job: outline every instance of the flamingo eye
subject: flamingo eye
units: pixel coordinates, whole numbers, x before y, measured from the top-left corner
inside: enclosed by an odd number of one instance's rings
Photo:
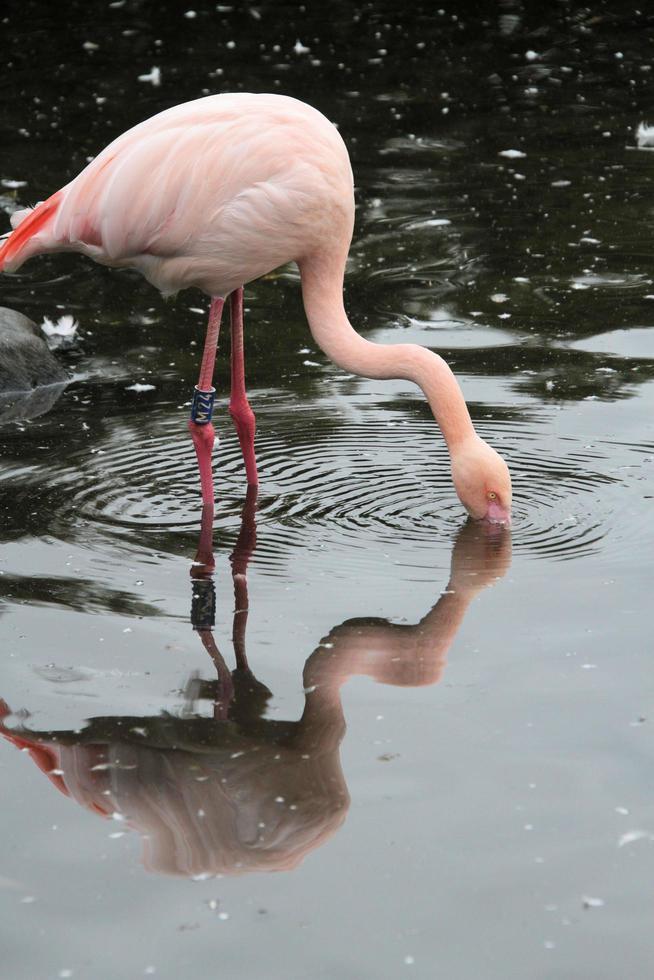
[[[487,495],[488,499],[491,500],[495,500],[497,496],[497,495],[494,491],[490,491]]]

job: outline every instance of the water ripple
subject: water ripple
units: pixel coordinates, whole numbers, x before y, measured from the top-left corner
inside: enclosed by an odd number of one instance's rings
[[[456,528],[464,517],[451,483],[447,452],[431,421],[419,418],[336,418],[332,415],[309,412],[297,414],[285,429],[263,418],[257,442],[261,479],[258,523],[275,529],[268,543],[268,563],[297,543],[302,531],[324,545],[370,549],[370,534],[381,547],[391,547],[398,539],[415,540],[417,548]],[[634,478],[634,467],[616,468],[613,447],[584,446],[573,439],[559,439],[550,446],[539,425],[498,419],[478,428],[507,458],[514,478],[514,548],[535,557],[562,560],[599,552],[616,519],[615,487]],[[189,532],[197,527],[199,516],[199,488],[193,449],[182,426],[169,420],[160,423],[152,438],[140,439],[123,428],[98,452],[78,457],[78,483],[69,485],[68,506],[85,519],[129,537],[158,529]],[[218,505],[217,528],[234,524],[245,484],[237,440],[228,432],[215,451],[215,480]]]

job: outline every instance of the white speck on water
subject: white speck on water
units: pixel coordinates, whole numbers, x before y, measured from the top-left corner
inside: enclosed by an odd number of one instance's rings
[[[201,808],[197,810],[197,816],[201,818],[203,818],[207,815],[204,809]]]
[[[530,282],[529,278],[525,277],[517,276],[513,278],[513,281],[520,284],[526,284]]]
[[[629,810],[625,807],[619,806],[615,808],[615,812],[621,815],[629,815]]]
[[[218,914],[218,918],[223,921],[225,921],[229,919],[230,918],[229,913],[225,912],[221,912],[219,913]]]
[[[592,237],[586,236],[580,237],[580,242],[586,244],[601,244],[600,240]]]
[[[67,968],[63,968],[58,973],[58,978],[69,978],[73,976],[73,970]]]
[[[154,975],[156,972],[156,967],[153,965],[149,965],[145,967],[144,972],[145,975]]]
[[[31,904],[35,902],[36,900],[35,896],[27,895],[28,896],[23,896],[20,900],[21,905],[22,904]]]
[[[525,57],[527,61],[532,61],[536,60],[540,57],[539,53],[538,53],[533,50],[529,50],[525,52]]]
[[[654,126],[651,126],[644,122],[640,122],[637,128],[635,136],[638,148],[649,148],[654,147]]]
[[[404,957],[404,961],[405,965],[412,965],[415,963],[415,959],[413,955],[409,954],[408,954]]]
[[[491,294],[490,298],[492,302],[497,303],[502,303],[507,302],[509,297],[504,293],[497,293]]]
[[[555,188],[563,188],[567,187],[571,185],[571,181],[566,179],[562,179],[560,180],[552,181],[551,186]]]
[[[197,17],[197,12],[194,10],[189,10],[184,13],[184,17],[188,19],[193,19]]]
[[[624,53],[619,51],[614,53],[614,57],[619,60],[622,60],[624,57]]]
[[[123,633],[130,633],[132,632],[132,628],[128,627],[122,630]]]
[[[16,189],[27,186],[27,181],[21,180],[16,180],[7,178],[0,181],[0,184],[4,187],[8,189]]]
[[[148,73],[137,76],[137,80],[145,83],[149,83],[156,87],[160,86],[161,82],[161,71],[159,67],[153,66],[150,72]]]
[[[231,40],[226,43],[226,47],[231,50],[235,49],[237,43],[233,40]]]
[[[240,751],[234,752],[230,754],[230,759],[235,759],[240,757],[244,755],[246,753],[242,750]]]
[[[54,321],[45,316],[41,325],[41,329],[48,339],[50,347],[55,347],[74,339],[79,329],[79,325],[72,315],[66,314]]]
[[[512,314],[507,312],[505,312],[498,315],[499,320],[500,319],[506,319],[511,318]]]
[[[554,949],[555,945],[554,941],[550,940],[545,940],[543,944],[545,949]]]
[[[498,155],[508,159],[517,159],[524,158],[528,155],[524,152],[516,149],[506,149],[508,150],[499,151]]]
[[[191,307],[188,309],[192,312],[203,315],[206,311],[201,308]]]
[[[654,840],[654,836],[644,830],[634,829],[635,830],[628,831],[620,836],[617,846],[620,848],[637,841],[642,840]]]
[[[603,899],[596,897],[587,896],[583,896],[582,901],[583,907],[587,909],[603,907],[605,903]]]
[[[384,720],[384,716],[380,714],[376,716],[376,720],[379,721]]]
[[[553,390],[555,383],[554,381],[550,379],[545,382],[545,388],[549,391]]]
[[[313,361],[308,359],[303,361],[303,365],[308,366],[314,366],[318,367],[322,365],[318,362]]]
[[[109,834],[109,838],[112,839],[119,839],[126,835],[124,831],[118,831],[113,833]]]
[[[84,41],[82,47],[86,50],[90,52],[95,51],[99,49],[99,45],[95,42],[89,41]]]
[[[105,771],[111,768],[111,763],[100,763],[92,767],[90,771]]]
[[[275,802],[279,803],[283,803],[285,802],[285,798],[282,796],[278,796],[275,798]]]
[[[301,41],[297,39],[293,49],[296,55],[308,53],[310,50],[310,48],[303,45]]]
[[[585,663],[581,665],[581,668],[587,670],[595,669],[597,668],[597,664],[591,663]]]
[[[125,819],[124,815],[117,811],[113,811],[111,815],[111,819],[112,819],[119,822],[123,822],[126,820]]]
[[[135,383],[134,384],[125,388],[125,390],[129,391],[133,391],[139,393],[155,390],[155,386],[151,384]]]
[[[203,881],[208,880],[213,876],[208,872],[203,872],[196,875],[191,876],[191,880],[196,881]]]
[[[211,899],[207,901],[207,903],[208,907],[213,911],[217,910],[219,906],[219,901],[215,899]]]

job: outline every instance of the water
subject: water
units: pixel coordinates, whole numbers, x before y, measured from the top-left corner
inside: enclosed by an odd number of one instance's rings
[[[1,281],[0,301],[40,320],[72,313],[80,323],[77,343],[59,353],[76,379],[47,415],[0,428],[0,596],[6,741],[1,745],[3,847],[0,888],[3,975],[14,980],[55,977],[280,977],[608,978],[646,975],[651,958],[653,804],[649,617],[654,494],[654,343],[650,220],[654,156],[636,148],[633,133],[652,105],[648,15],[572,4],[546,11],[518,4],[421,6],[335,4],[329,13],[263,2],[249,9],[170,5],[158,12],[129,1],[121,5],[71,5],[70,25],[46,4],[8,5],[1,178],[28,184],[1,190],[6,209],[44,198],[116,134],[157,109],[216,90],[282,91],[311,101],[338,123],[351,152],[357,185],[357,222],[345,292],[350,319],[371,340],[420,342],[447,357],[461,381],[478,429],[508,459],[515,483],[515,518],[511,533],[489,534],[465,523],[449,479],[445,451],[426,406],[411,385],[345,377],[316,350],[306,327],[295,269],[284,269],[246,291],[248,390],[258,418],[259,498],[246,500],[240,453],[227,415],[228,337],[217,369],[218,411],[215,629],[211,632],[212,582],[188,576],[200,529],[197,476],[185,422],[203,336],[207,299],[191,292],[165,303],[141,279],[70,256],[44,257]],[[157,66],[162,84],[137,80]]]

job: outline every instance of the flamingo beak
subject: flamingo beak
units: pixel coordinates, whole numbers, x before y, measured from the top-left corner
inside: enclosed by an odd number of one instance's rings
[[[510,526],[511,522],[511,514],[510,509],[504,507],[494,500],[490,500],[484,520],[491,524],[496,524]]]

